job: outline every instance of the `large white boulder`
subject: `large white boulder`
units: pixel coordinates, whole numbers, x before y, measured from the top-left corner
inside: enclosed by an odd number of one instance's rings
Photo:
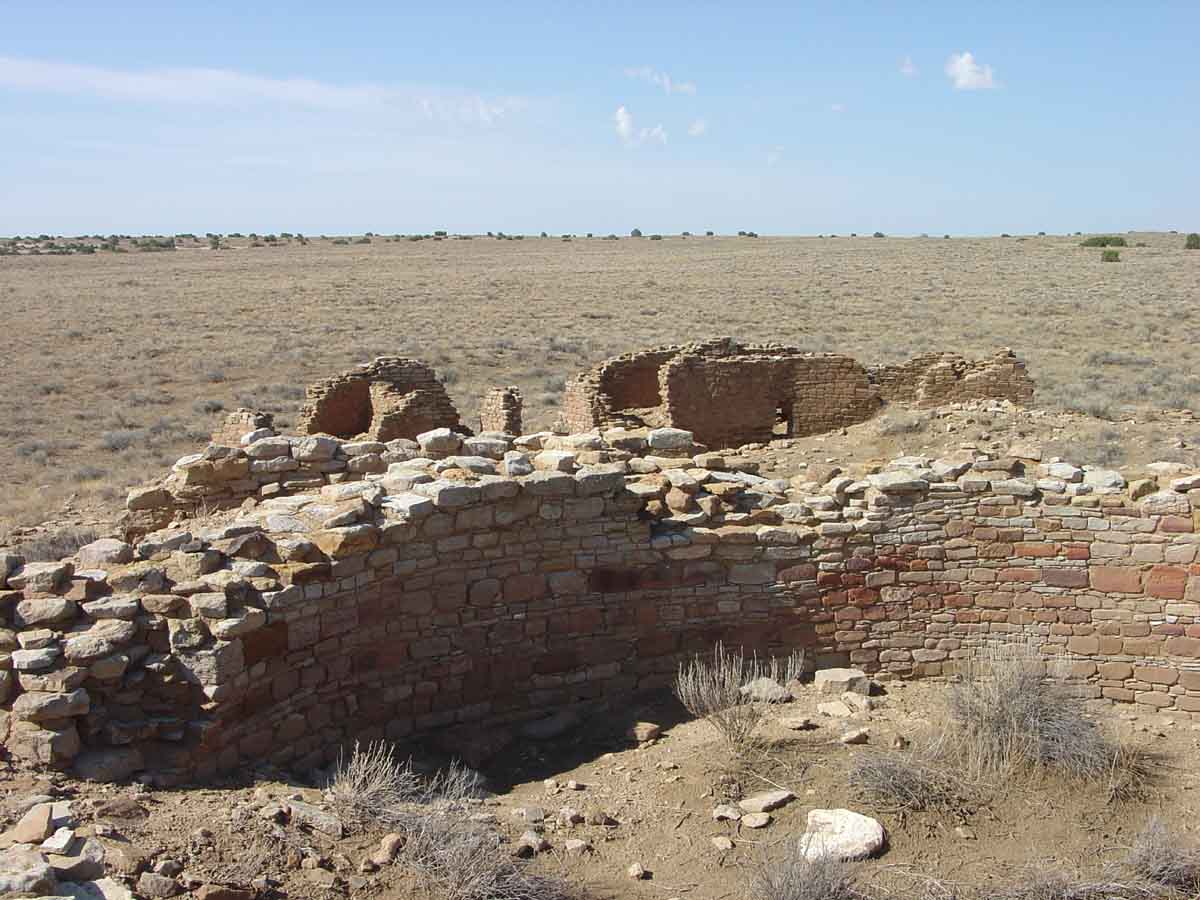
[[[856,860],[868,858],[881,850],[886,842],[886,835],[882,825],[875,819],[844,809],[814,809],[808,813],[806,831],[800,839],[800,850],[806,860],[813,861],[829,858],[844,860]]]

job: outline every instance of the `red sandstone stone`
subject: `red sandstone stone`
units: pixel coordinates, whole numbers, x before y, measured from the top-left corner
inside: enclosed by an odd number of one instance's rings
[[[1200,639],[1185,637],[1175,637],[1168,639],[1165,643],[1165,648],[1167,653],[1171,655],[1192,658],[1200,658]]]
[[[1033,557],[1037,558],[1052,557],[1057,556],[1057,550],[1054,544],[1043,542],[1028,542],[1018,541],[1013,544],[1014,550],[1014,555],[1021,557]]]
[[[1141,590],[1140,573],[1137,569],[1130,567],[1093,566],[1088,569],[1093,589],[1104,592],[1116,592],[1135,593]]]
[[[1187,583],[1187,570],[1171,566],[1154,566],[1147,577],[1145,589],[1147,594],[1166,599],[1183,599]]]

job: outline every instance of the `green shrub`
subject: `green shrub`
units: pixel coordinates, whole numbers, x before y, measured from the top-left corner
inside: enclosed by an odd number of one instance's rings
[[[1192,250],[1200,249],[1200,234],[1196,233],[1189,233],[1186,238],[1185,243],[1185,249]]]
[[[639,228],[633,228],[630,233],[630,236],[634,238],[639,238],[643,237],[642,232]]]
[[[1120,251],[1107,249],[1102,251],[1101,260],[1107,263],[1120,261]]]
[[[653,234],[649,237],[651,241],[659,241],[663,240],[663,236],[660,234]]]
[[[883,238],[885,237],[884,233],[880,231],[877,231],[873,233],[873,237],[876,238]]]
[[[1127,245],[1125,238],[1118,236],[1093,236],[1082,241],[1080,246],[1085,247],[1126,247]]]

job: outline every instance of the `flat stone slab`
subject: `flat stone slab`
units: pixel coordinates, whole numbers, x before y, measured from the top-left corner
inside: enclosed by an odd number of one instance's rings
[[[786,790],[776,790],[752,796],[739,801],[739,806],[744,813],[762,813],[771,811],[781,807],[795,799],[795,795],[791,792]]]
[[[819,693],[842,694],[848,691],[869,696],[871,688],[871,680],[861,669],[849,668],[830,668],[819,670],[815,673],[815,684]]]

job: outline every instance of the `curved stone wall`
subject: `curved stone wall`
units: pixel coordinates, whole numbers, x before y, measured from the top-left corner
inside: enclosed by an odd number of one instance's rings
[[[771,653],[806,646],[815,665],[849,662],[902,676],[941,675],[974,645],[1028,635],[1069,658],[1094,695],[1187,714],[1200,712],[1200,573],[1194,506],[1200,499],[1200,478],[1163,468],[1158,480],[1127,485],[1117,473],[1013,458],[904,459],[860,481],[838,476],[824,484],[764,479],[751,471],[729,472],[720,454],[697,453],[687,433],[666,429],[646,434],[533,435],[495,443],[490,456],[462,454],[462,439],[445,429],[422,436],[417,448],[379,474],[346,474],[312,492],[266,496],[222,517],[147,535],[135,547],[112,540],[89,546],[73,562],[28,564],[0,555],[2,733],[9,753],[101,778],[142,771],[161,782],[203,777],[259,759],[303,767],[329,759],[348,738],[430,736],[477,762],[531,722],[555,711],[607,705],[636,691],[666,686],[681,654],[707,650],[716,638]],[[229,450],[227,458],[256,458],[253,444]]]

